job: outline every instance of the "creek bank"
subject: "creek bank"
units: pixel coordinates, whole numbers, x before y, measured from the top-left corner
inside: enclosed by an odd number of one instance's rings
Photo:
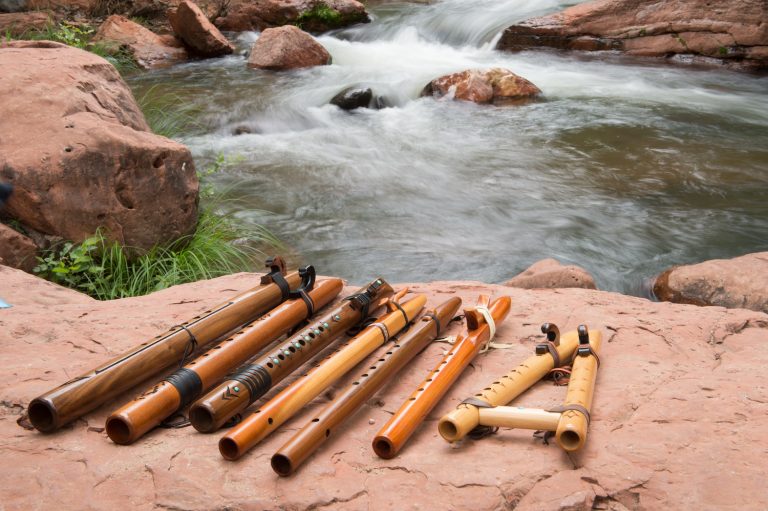
[[[443,97],[482,104],[493,104],[499,106],[524,104],[541,95],[541,90],[531,82],[507,69],[493,68],[486,70],[478,70],[472,69],[436,78],[426,85],[422,92],[422,96],[433,96],[439,98]]]
[[[681,62],[716,62],[742,69],[768,69],[768,5],[762,0],[734,0],[714,5],[708,0],[597,0],[576,5],[557,13],[529,19],[506,29],[497,45],[498,50],[515,51],[542,47],[569,50],[594,51],[614,50],[631,55],[651,57],[674,57]]]
[[[14,41],[0,46],[0,86],[4,92],[0,99],[0,133],[0,180],[13,184],[15,190],[3,213],[40,233],[80,242],[101,228],[106,236],[124,245],[138,249],[169,243],[193,231],[197,221],[198,183],[191,154],[185,146],[152,133],[130,90],[112,65],[94,54],[61,44],[44,41]]]
[[[754,311],[660,303],[613,293],[582,289],[526,290],[473,282],[439,282],[411,285],[412,291],[427,293],[432,304],[457,295],[471,305],[480,293],[512,296],[514,307],[495,338],[514,347],[481,354],[449,391],[400,455],[389,462],[375,457],[370,447],[371,438],[444,355],[446,344],[433,343],[319,450],[293,478],[277,478],[269,465],[269,457],[334,394],[355,379],[360,369],[316,400],[286,428],[281,428],[238,464],[222,461],[216,445],[220,435],[201,435],[190,428],[157,430],[129,448],[112,444],[102,429],[106,415],[141,391],[137,388],[51,436],[20,428],[16,420],[33,397],[258,283],[256,274],[239,274],[175,287],[138,298],[101,302],[15,270],[0,266],[1,297],[14,306],[0,314],[0,325],[7,339],[0,369],[5,384],[0,392],[1,453],[15,461],[0,467],[0,489],[9,508],[26,509],[44,505],[68,510],[82,507],[83,488],[89,488],[89,504],[100,509],[130,504],[137,509],[172,508],[194,510],[221,508],[401,508],[404,501],[423,509],[447,508],[543,510],[582,509],[681,509],[728,506],[747,509],[768,508],[762,475],[753,469],[763,463],[763,453],[753,445],[763,436],[768,397],[763,376],[768,354],[763,348],[768,328],[768,315]],[[436,433],[436,419],[532,353],[541,336],[539,325],[548,320],[567,332],[583,322],[604,333],[592,421],[585,450],[568,457],[553,443],[547,446],[533,440],[529,431],[504,430],[481,441],[466,440],[452,447]],[[515,402],[522,406],[546,407],[561,404],[566,389],[541,382]],[[454,322],[446,334],[457,335],[465,325]],[[349,285],[342,297],[356,289]]]
[[[228,9],[227,14],[217,19],[215,24],[222,30],[239,32],[252,30],[261,31],[265,29],[288,25],[298,25],[303,29],[313,33],[318,33],[359,23],[368,23],[370,19],[363,4],[355,0],[257,0],[255,1],[234,1]]]
[[[665,271],[656,278],[653,287],[654,295],[661,301],[699,305],[711,305],[732,308],[744,308],[768,313],[768,252],[758,252],[730,259],[719,259],[706,261],[698,264],[677,266]]]

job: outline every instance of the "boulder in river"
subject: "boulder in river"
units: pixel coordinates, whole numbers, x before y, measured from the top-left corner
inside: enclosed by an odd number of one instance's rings
[[[713,305],[731,308],[744,308],[768,313],[768,252],[759,252],[725,260],[711,260],[696,264],[675,267],[667,270],[657,277],[653,287],[653,291],[658,300],[697,305]]]
[[[302,29],[314,33],[318,33],[359,23],[365,23],[370,21],[364,5],[356,0],[258,0],[254,1],[234,1],[227,11],[227,15],[216,20],[216,24],[223,30],[236,31],[261,30],[292,24],[300,25]]]
[[[478,70],[472,69],[440,77],[433,80],[425,87],[422,93],[423,96],[448,97],[457,100],[469,101],[482,104],[491,103],[498,105],[522,104],[535,98],[541,94],[541,90],[532,83],[509,70],[500,68],[493,68],[486,70]]]
[[[61,44],[45,41],[15,41],[0,46],[0,90],[4,91],[0,99],[0,180],[14,184],[14,194],[4,210],[6,214],[37,231],[79,242],[103,226],[106,235],[125,245],[141,249],[172,241],[194,230],[197,219],[198,183],[191,154],[185,146],[152,133],[128,87],[112,65],[97,55]]]
[[[109,47],[124,48],[129,51],[139,66],[145,69],[157,68],[171,65],[185,60],[189,57],[180,40],[170,35],[162,36],[158,35],[139,24],[119,15],[112,15],[104,21],[94,38],[94,42],[102,42]]]
[[[331,64],[331,56],[325,48],[310,35],[296,27],[288,25],[281,27],[264,30],[259,38],[252,47],[248,63],[249,67],[271,70],[285,70]]]
[[[0,438],[0,455],[13,462],[0,465],[0,489],[6,509],[82,509],[84,494],[93,509],[118,509],[137,502],[139,509],[450,509],[538,511],[594,510],[768,509],[768,494],[760,467],[765,465],[765,451],[759,447],[768,413],[768,387],[766,383],[768,314],[741,309],[705,308],[667,303],[587,289],[527,290],[473,282],[408,283],[412,291],[427,294],[430,305],[458,296],[471,306],[480,294],[512,296],[513,310],[496,332],[495,342],[510,344],[510,349],[492,350],[478,357],[453,384],[395,460],[380,460],[371,449],[372,437],[443,358],[447,345],[432,342],[336,433],[289,480],[276,477],[268,458],[313,417],[328,398],[320,397],[238,463],[222,461],[215,439],[188,428],[158,429],[130,447],[114,446],[103,431],[105,416],[152,385],[147,381],[53,435],[26,430],[17,423],[31,399],[255,285],[260,276],[244,273],[177,286],[141,297],[101,301],[0,265],[0,295],[14,307],[2,313],[4,349],[0,362]],[[585,448],[568,456],[553,441],[546,445],[534,439],[531,431],[504,428],[482,441],[467,439],[450,447],[437,433],[435,420],[530,356],[543,338],[539,328],[542,322],[554,322],[564,333],[583,323],[604,334],[591,420]],[[516,407],[549,407],[561,404],[567,390],[543,380],[513,402]],[[358,378],[366,362],[328,389],[329,395],[338,394]],[[466,326],[462,321],[445,324],[445,335],[459,335]],[[392,349],[391,342],[369,357],[373,362]],[[347,286],[340,296],[349,296],[357,287]]]
[[[541,47],[590,51],[601,50],[617,50],[632,55],[665,57],[675,55],[701,56],[736,63],[741,67],[756,68],[768,68],[768,11],[765,0],[735,0],[714,3],[709,0],[598,0],[576,5],[554,14],[529,19],[506,29],[497,45],[498,49],[512,51]]]
[[[380,99],[374,96],[372,88],[367,87],[349,87],[336,94],[330,101],[330,103],[344,110],[350,111],[359,108],[381,108],[379,105]]]
[[[208,19],[199,7],[194,3],[188,0],[182,0],[175,9],[168,10],[168,19],[175,33],[195,54],[205,57],[216,57],[233,53],[235,48]]]
[[[573,288],[596,289],[595,280],[585,269],[575,265],[563,265],[555,259],[549,258],[538,261],[521,273],[504,283],[507,286],[529,289],[546,288],[552,289],[561,288]]]

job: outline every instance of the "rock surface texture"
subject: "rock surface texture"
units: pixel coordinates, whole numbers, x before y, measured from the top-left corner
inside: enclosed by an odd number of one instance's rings
[[[47,13],[41,12],[22,12],[18,13],[13,12],[9,13],[0,13],[0,33],[4,38],[7,34],[13,37],[18,37],[28,33],[45,29],[48,25],[52,23],[52,19]]]
[[[674,267],[662,273],[655,281],[653,291],[657,298],[663,301],[700,305],[714,305],[732,308],[744,308],[768,313],[768,252],[760,252],[725,260],[710,260],[698,264]]]
[[[294,26],[285,26],[277,28],[265,29],[252,47],[248,63],[249,67],[271,70],[285,70],[310,67],[330,64],[331,56],[325,48],[310,35]]]
[[[592,51],[601,50],[617,50],[640,56],[662,56],[683,55],[716,59],[750,69],[768,67],[768,4],[763,0],[738,0],[715,3],[705,0],[599,0],[573,6],[555,14],[530,19],[506,29],[498,44],[497,49],[515,51],[538,47]]]
[[[766,509],[768,502],[763,470],[766,454],[763,442],[768,414],[768,390],[764,374],[768,315],[754,311],[660,303],[612,293],[580,289],[531,291],[472,282],[440,282],[412,285],[413,292],[427,292],[431,304],[458,295],[471,305],[480,293],[512,296],[513,306],[495,341],[512,344],[512,349],[494,350],[478,357],[445,396],[397,458],[381,461],[371,450],[371,438],[444,355],[447,344],[434,343],[350,420],[291,478],[279,478],[270,467],[270,456],[342,386],[326,393],[237,463],[223,460],[217,451],[218,434],[202,435],[190,428],[156,430],[132,446],[115,446],[102,430],[106,416],[145,388],[136,389],[53,435],[25,430],[16,423],[31,398],[258,283],[255,275],[241,274],[172,288],[144,297],[102,303],[15,270],[0,267],[0,295],[14,307],[1,312],[0,405],[0,452],[9,462],[0,466],[0,493],[6,510],[107,508],[208,510],[320,509],[373,510],[399,509],[548,510]],[[544,321],[554,322],[565,332],[583,323],[604,333],[591,428],[584,451],[568,456],[556,444],[542,445],[529,431],[503,430],[481,441],[466,440],[451,447],[436,432],[436,419],[531,354],[542,337],[539,328]],[[566,389],[543,381],[515,402],[523,406],[549,407],[562,403]],[[457,335],[465,325],[456,321],[446,332]],[[362,366],[344,381],[347,385],[362,371]]]
[[[187,52],[180,41],[172,36],[161,36],[134,22],[120,15],[112,15],[102,24],[94,38],[94,42],[102,42],[112,47],[127,49],[142,68],[148,69],[168,66],[188,59]]]
[[[593,277],[581,267],[573,265],[563,265],[555,259],[549,258],[536,262],[523,272],[503,284],[507,286],[529,289],[542,288],[574,288],[597,289]]]
[[[525,103],[535,98],[541,94],[541,90],[532,83],[508,70],[499,68],[484,70],[467,70],[449,75],[443,76],[431,81],[423,90],[422,95],[440,97],[450,97],[456,100],[469,101],[481,104],[491,103],[499,106]]]
[[[0,264],[21,269],[30,273],[37,262],[35,257],[37,251],[37,247],[33,240],[4,224],[0,223]]]
[[[239,1],[235,0],[229,8],[227,15],[216,20],[216,24],[223,30],[236,31],[259,30],[291,24],[300,23],[303,29],[315,33],[322,32],[358,23],[364,23],[370,20],[363,4],[355,0],[267,0]]]
[[[177,7],[168,13],[168,19],[176,35],[196,54],[206,57],[215,57],[229,54],[234,51],[234,47],[208,19],[196,4],[187,0],[182,0]]]
[[[21,41],[0,45],[0,87],[3,91],[0,100],[0,179],[16,186],[13,198],[6,207],[7,214],[39,232],[79,242],[103,226],[107,235],[125,245],[142,248],[172,241],[192,231],[196,225],[198,184],[193,161],[187,147],[162,137],[152,134],[128,87],[111,64],[94,54],[56,43],[41,41]]]

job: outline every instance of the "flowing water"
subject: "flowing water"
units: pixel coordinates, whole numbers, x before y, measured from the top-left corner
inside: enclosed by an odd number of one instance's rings
[[[379,3],[369,6],[375,21],[317,38],[333,55],[333,65],[278,74],[248,69],[243,55],[190,63],[130,79],[137,93],[151,86],[179,94],[199,111],[205,133],[184,137],[201,169],[221,154],[227,156],[226,170],[213,178],[217,187],[234,191],[241,200],[228,206],[244,225],[264,225],[325,274],[339,275],[358,283],[379,274],[395,281],[466,279],[500,282],[546,256],[583,266],[595,276],[600,289],[643,295],[643,282],[668,266],[768,249],[768,77],[616,57],[535,51],[513,54],[492,50],[501,30],[514,22],[560,9],[573,3],[544,0],[445,0],[434,3]],[[536,83],[544,92],[545,100],[520,107],[501,108],[418,97],[422,88],[434,77],[470,68],[506,67]],[[364,83],[395,105],[390,109],[349,113],[327,104],[338,90]],[[259,34],[234,34],[240,49],[247,50]],[[252,133],[235,135],[236,128],[247,128]]]

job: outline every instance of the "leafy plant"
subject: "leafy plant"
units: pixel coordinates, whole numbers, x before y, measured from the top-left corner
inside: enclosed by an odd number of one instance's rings
[[[340,12],[323,2],[319,2],[310,9],[301,12],[294,23],[298,27],[303,29],[306,25],[309,29],[314,22],[320,22],[325,27],[336,27],[340,25],[342,20],[342,16]]]
[[[65,242],[58,250],[54,249],[47,252],[41,257],[37,257],[38,265],[32,270],[47,279],[74,289],[89,291],[93,279],[99,277],[105,269],[95,261],[94,256],[99,246],[100,237],[90,237],[77,246],[71,242]]]

